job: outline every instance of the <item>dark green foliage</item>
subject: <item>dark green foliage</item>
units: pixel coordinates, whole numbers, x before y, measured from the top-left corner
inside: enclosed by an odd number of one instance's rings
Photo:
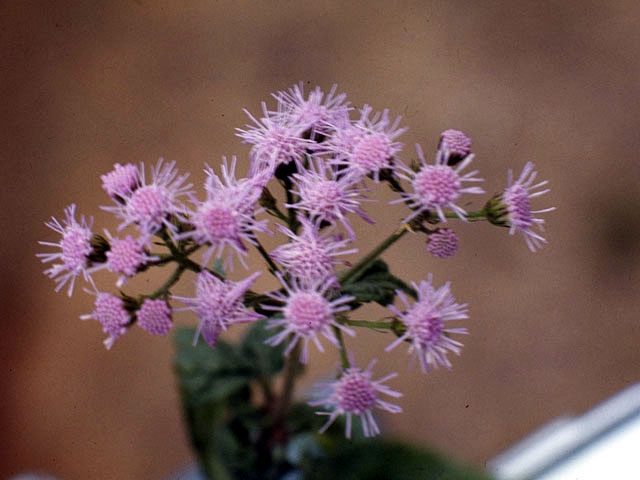
[[[344,285],[342,290],[345,295],[352,295],[356,297],[355,303],[359,305],[363,303],[375,302],[383,306],[386,306],[392,303],[395,297],[395,291],[400,290],[414,297],[416,292],[408,285],[403,281],[390,273],[388,266],[384,261],[377,259],[365,270],[356,276],[357,280],[348,283]]]

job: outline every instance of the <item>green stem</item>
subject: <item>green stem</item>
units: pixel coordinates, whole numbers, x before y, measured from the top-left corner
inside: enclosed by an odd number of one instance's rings
[[[148,298],[155,299],[168,294],[169,290],[180,278],[185,269],[184,265],[179,265],[173,273],[167,280],[164,284],[155,291],[147,296]]]
[[[332,326],[335,335],[337,339],[340,346],[340,358],[343,369],[349,368],[350,364],[349,360],[347,355],[346,348],[342,334],[342,332],[337,326]]]
[[[483,208],[483,210],[469,212],[464,216],[468,219],[475,219],[482,218],[486,217],[486,212]],[[459,218],[457,214],[454,212],[446,212],[445,215],[446,218]]]
[[[301,346],[301,342],[299,341],[287,357],[285,361],[285,366],[283,375],[284,379],[282,393],[276,407],[275,415],[275,423],[279,424],[283,422],[292,400],[294,389],[296,376],[302,372],[303,366],[299,359]]]
[[[408,225],[403,225],[400,229],[390,235],[384,240],[367,255],[363,258],[350,269],[337,277],[341,284],[345,284],[350,281],[354,281],[358,279],[358,275],[363,272],[388,248],[392,245],[409,231],[410,231]]]
[[[389,330],[393,328],[391,322],[383,321],[363,321],[351,320],[347,319],[343,322],[350,326],[363,327],[373,329],[389,329]]]
[[[268,252],[266,251],[257,238],[257,237],[253,236],[253,240],[255,241],[255,245],[254,245],[264,259],[267,263],[272,274],[274,274],[279,271],[278,267],[273,261]]]

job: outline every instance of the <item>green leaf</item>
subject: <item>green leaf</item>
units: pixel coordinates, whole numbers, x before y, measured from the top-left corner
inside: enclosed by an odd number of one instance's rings
[[[338,471],[340,480],[403,480],[407,479],[418,480],[490,480],[488,476],[482,472],[468,468],[432,452],[403,444],[376,439],[352,442],[334,437],[331,443],[325,441],[314,444],[307,439],[307,461],[302,461],[305,480],[335,478]],[[318,445],[323,446],[326,455],[318,455],[316,450]]]
[[[175,368],[178,375],[181,388],[184,392],[185,400],[190,404],[196,404],[222,400],[247,386],[254,375],[254,369],[250,362],[244,358],[237,348],[223,341],[219,340],[214,348],[209,347],[205,342],[199,341],[195,346],[191,345],[196,331],[184,328],[177,331],[175,338],[176,347]]]
[[[387,306],[393,302],[397,290],[401,290],[412,296],[416,296],[416,292],[402,280],[396,277],[390,273],[388,266],[383,260],[377,259],[359,276],[357,281],[343,285],[342,292],[346,295],[354,295],[356,304],[375,302],[383,306]]]
[[[283,343],[275,347],[265,344],[265,340],[272,336],[275,332],[264,329],[267,321],[263,320],[254,323],[247,332],[240,347],[240,351],[246,361],[251,364],[256,376],[260,378],[268,378],[277,374],[284,368],[284,353],[285,344]]]

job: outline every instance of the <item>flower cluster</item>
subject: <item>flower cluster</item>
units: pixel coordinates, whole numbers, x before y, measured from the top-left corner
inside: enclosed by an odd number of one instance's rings
[[[62,223],[54,218],[45,224],[59,235],[58,242],[40,242],[55,250],[37,255],[50,267],[44,272],[71,296],[78,276],[88,283],[95,298],[94,311],[80,318],[98,320],[106,336],[107,349],[134,324],[152,335],[165,335],[172,329],[174,312],[191,311],[199,318],[194,343],[201,337],[214,349],[220,335],[235,324],[263,320],[271,334],[265,343],[274,347],[281,345],[290,362],[309,362],[311,345],[325,353],[326,341],[338,350],[341,364],[337,380],[325,384],[311,405],[325,408],[318,413],[329,417],[323,431],[344,414],[347,438],[351,436],[354,415],[366,437],[380,433],[372,411],[378,409],[397,414],[402,408],[383,399],[402,395],[384,384],[397,374],[392,373],[374,381],[371,362],[365,369],[358,368],[347,351],[344,335],[355,338],[357,328],[383,329],[395,337],[386,348],[387,352],[405,343],[412,360],[417,358],[423,372],[452,365],[447,354],[461,354],[462,346],[457,336],[468,333],[466,326],[450,326],[469,318],[467,304],[456,303],[449,281],[439,286],[429,274],[426,280],[406,283],[380,266],[379,255],[407,233],[426,235],[427,251],[435,258],[454,257],[460,244],[447,219],[484,220],[522,235],[532,252],[547,242],[535,228],[542,230],[543,220],[534,215],[554,209],[532,210],[531,200],[547,192],[544,182],[534,183],[536,172],[531,161],[515,182],[510,169],[506,187],[479,210],[467,211],[468,195],[484,194],[477,171],[466,171],[474,159],[471,139],[460,130],[445,129],[432,156],[416,145],[418,162],[403,162],[403,144],[397,139],[408,129],[386,110],[376,112],[370,105],[355,110],[335,86],[327,94],[317,87],[306,95],[301,84],[275,94],[276,106],[271,110],[263,101],[261,114],[257,117],[245,110],[251,122],[236,133],[250,147],[247,176],[239,174],[237,157],[223,158],[219,171],[206,165],[203,196],[198,196],[174,162],[157,161],[148,174],[144,164],[117,164],[101,177],[102,187],[113,204],[101,208],[118,218],[118,237],[105,230],[103,236],[93,231],[93,220],[77,216],[75,203],[65,209]],[[362,207],[375,184],[387,184],[398,197],[390,203],[405,204],[406,215],[373,251],[352,263],[359,222],[374,223]],[[166,282],[153,291],[136,296],[99,290],[94,278],[100,270],[117,274],[115,285],[120,289],[128,279],[152,267],[176,266]],[[247,257],[252,249],[260,255],[278,282],[275,289],[261,294],[251,291],[260,271],[233,281],[228,275],[237,263],[248,269]],[[351,318],[359,304],[373,301],[387,306],[393,317],[376,322]],[[173,295],[172,289],[186,270],[196,273],[195,294],[191,297]],[[280,244],[269,253],[262,245],[261,236],[275,234]],[[268,187],[282,185],[286,201],[280,205]]]

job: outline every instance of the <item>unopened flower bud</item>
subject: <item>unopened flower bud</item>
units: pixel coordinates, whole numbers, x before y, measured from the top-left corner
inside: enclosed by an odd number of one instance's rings
[[[449,152],[448,165],[455,165],[458,163],[471,153],[471,146],[472,142],[470,138],[461,131],[453,129],[448,129],[442,132],[440,140],[439,148]]]

